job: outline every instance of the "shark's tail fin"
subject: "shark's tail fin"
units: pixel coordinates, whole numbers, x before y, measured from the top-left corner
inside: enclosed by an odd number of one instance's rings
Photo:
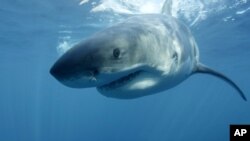
[[[197,67],[196,71],[193,73],[203,73],[212,75],[217,77],[223,80],[229,84],[236,89],[242,98],[246,101],[247,101],[247,100],[242,90],[230,79],[221,73],[218,72],[202,64],[198,64]]]

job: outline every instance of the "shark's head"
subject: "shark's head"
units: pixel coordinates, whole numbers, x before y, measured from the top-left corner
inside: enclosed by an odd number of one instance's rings
[[[144,64],[146,58],[141,49],[137,44],[137,39],[131,34],[118,34],[115,29],[110,30],[108,29],[98,33],[83,42],[78,44],[69,50],[62,56],[58,59],[56,63],[51,67],[50,73],[59,81],[63,84],[69,87],[75,88],[79,88],[96,87],[100,93],[105,93],[109,91],[115,90],[117,91],[122,90],[126,93],[127,88],[124,88],[126,84],[137,82],[132,80],[135,80],[145,69],[145,62]]]

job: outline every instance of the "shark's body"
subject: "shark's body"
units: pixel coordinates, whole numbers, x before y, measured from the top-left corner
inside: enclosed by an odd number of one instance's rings
[[[243,99],[246,99],[243,93],[235,83],[223,75],[210,69],[199,63],[199,52],[195,41],[188,27],[183,24],[173,17],[159,14],[150,14],[146,15],[140,15],[132,17],[121,23],[115,25],[97,33],[83,42],[78,44],[63,55],[55,64],[51,69],[51,73],[61,82],[67,86],[76,88],[97,87],[97,90],[104,95],[110,97],[126,99],[135,98],[161,92],[177,85],[186,79],[191,75],[198,72],[212,74],[225,80],[239,92]]]

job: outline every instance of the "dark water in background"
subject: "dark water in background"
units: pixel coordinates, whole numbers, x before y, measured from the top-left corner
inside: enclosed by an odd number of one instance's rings
[[[83,38],[104,27],[98,26],[94,27],[86,26],[79,27],[84,21],[91,7],[80,8],[78,0],[63,0],[45,1],[31,0],[27,1],[15,0],[1,0],[0,11],[0,141],[7,141],[106,141],[167,141],[225,141],[229,140],[229,124],[250,124],[250,103],[242,100],[234,89],[217,78],[205,75],[194,75],[178,86],[173,89],[154,95],[132,100],[120,100],[107,98],[97,93],[96,89],[70,89],[58,83],[49,73],[49,69],[58,57],[57,48],[62,24],[70,27],[75,38]],[[229,76],[242,88],[249,100],[250,98],[250,25],[250,11],[234,16],[235,20],[224,22],[220,19],[234,11],[226,10],[222,13],[213,15],[208,19],[191,28],[200,48],[201,61]],[[98,23],[98,19],[93,18],[87,22]],[[244,7],[249,7],[250,3],[246,3]]]

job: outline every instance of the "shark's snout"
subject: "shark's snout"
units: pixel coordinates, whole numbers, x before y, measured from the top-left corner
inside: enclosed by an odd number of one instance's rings
[[[50,70],[50,74],[55,77],[58,81],[65,85],[69,87],[75,88],[79,88],[90,87],[96,86],[96,76],[97,76],[99,72],[97,67],[94,66],[89,63],[88,62],[84,63],[86,61],[82,60],[78,60],[78,59],[74,57],[62,56],[51,68]]]
[[[60,75],[60,70],[56,67],[53,65],[50,70],[50,74],[56,78],[58,78]]]
[[[66,77],[70,77],[69,67],[65,66],[67,65],[55,63],[51,68],[50,70],[50,74],[56,78],[57,80],[62,81],[62,80],[68,78]]]

